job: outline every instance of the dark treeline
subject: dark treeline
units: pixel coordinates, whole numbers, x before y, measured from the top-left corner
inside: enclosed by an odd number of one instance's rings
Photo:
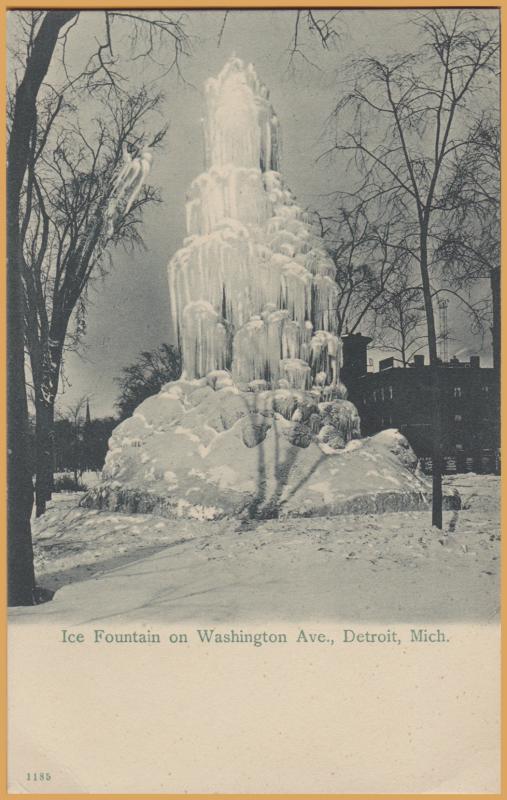
[[[117,416],[109,416],[92,419],[90,415],[90,405],[86,396],[79,398],[73,406],[68,408],[55,419],[53,432],[51,473],[72,472],[75,485],[84,471],[89,470],[97,471],[102,469],[108,449],[108,441],[115,427],[130,416],[143,401],[158,392],[165,383],[179,378],[181,371],[181,361],[178,348],[163,342],[159,347],[139,354],[133,363],[122,368],[120,376],[116,380],[119,389],[116,402]],[[31,467],[33,477],[37,474],[36,446],[37,439],[35,416],[30,418]],[[57,482],[53,481],[53,486],[57,489]]]
[[[54,426],[54,452],[53,472],[72,472],[76,483],[84,471],[88,470],[97,471],[102,469],[107,451],[109,439],[113,430],[118,423],[118,419],[111,416],[88,421],[80,422],[76,425],[74,420],[66,418],[56,420]],[[31,422],[32,452],[32,472],[35,476],[36,467],[35,458],[35,426],[33,418]]]

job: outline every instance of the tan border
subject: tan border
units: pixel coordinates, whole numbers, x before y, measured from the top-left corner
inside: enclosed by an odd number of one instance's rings
[[[504,798],[507,757],[502,758],[500,794],[314,794],[241,794],[90,794],[10,794],[7,789],[7,656],[6,555],[0,559],[0,580],[3,588],[0,627],[2,650],[0,696],[1,725],[0,730],[0,800],[18,799],[48,800],[52,797],[68,800],[80,800],[85,796],[98,800],[116,800],[149,798],[179,800],[203,800],[212,797],[216,800],[240,797],[246,800],[257,798],[280,798],[284,799],[314,797],[323,800],[338,798],[353,800],[369,800],[374,797],[399,798],[406,797],[437,800],[449,800],[453,798]],[[0,0],[0,48],[3,56],[0,60],[0,95],[4,116],[6,107],[6,14],[7,10],[41,8],[45,9],[66,8],[92,9],[117,8],[143,8],[216,9],[241,8],[249,9],[272,8],[306,8],[312,5],[298,0],[256,0],[255,4],[242,0],[231,0],[227,2],[209,2],[196,0],[156,2],[145,0],[118,2],[95,0],[80,0],[75,3],[59,0],[43,3],[38,1],[20,0],[10,3],[5,0]],[[0,406],[0,471],[1,541],[2,553],[6,554],[6,469],[7,457],[6,412],[6,265],[6,200],[5,196],[6,172],[6,131],[3,123],[0,127],[0,158],[2,189],[0,193],[0,218],[4,221],[0,245],[1,272],[0,291],[0,313],[2,320],[0,328],[0,395],[2,399]],[[501,41],[505,41],[506,33],[507,0],[492,2],[485,0],[442,0],[437,3],[430,0],[403,0],[399,2],[386,2],[382,0],[350,0],[339,8],[358,9],[456,7],[497,8],[501,13]],[[507,48],[502,46],[501,57],[502,79],[502,153],[506,151],[507,133],[503,99],[507,63]],[[507,298],[504,293],[506,284],[502,279],[502,316],[506,321],[502,328],[502,354],[507,350]],[[506,676],[502,669],[502,732],[505,724],[507,705]],[[502,209],[507,207],[506,171],[505,160],[502,157]],[[502,427],[502,449],[505,454],[507,413],[502,403],[501,423]],[[504,541],[502,543],[502,580],[501,597],[503,610],[505,597],[504,564],[506,554]],[[503,501],[506,480],[502,476],[502,530],[507,516],[507,505]],[[321,0],[313,7],[334,8],[340,4],[331,0]],[[503,397],[507,382],[503,357],[501,387]],[[504,213],[502,221],[502,242],[506,241],[507,217]],[[502,271],[505,267],[505,248],[502,246]],[[502,667],[504,663],[504,641],[502,636]]]

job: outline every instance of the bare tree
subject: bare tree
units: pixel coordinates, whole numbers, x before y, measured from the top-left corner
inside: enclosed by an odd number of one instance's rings
[[[447,186],[444,204],[446,211],[437,249],[437,258],[445,265],[446,289],[452,290],[477,292],[479,285],[486,283],[489,298],[486,303],[483,298],[471,298],[470,311],[473,325],[480,328],[481,324],[490,325],[494,367],[500,370],[500,353],[501,337],[500,314],[500,136],[498,120],[488,114],[478,119],[469,142],[462,149],[457,151]]]
[[[433,468],[433,525],[442,528],[442,478],[440,396],[437,343],[434,309],[434,284],[439,276],[439,265],[434,258],[437,246],[435,235],[437,224],[441,222],[445,199],[445,188],[455,153],[468,145],[474,135],[475,93],[480,87],[481,76],[497,71],[498,37],[497,25],[488,26],[488,12],[470,9],[422,11],[416,18],[420,48],[415,52],[382,60],[370,57],[354,61],[351,88],[338,102],[335,109],[336,137],[330,152],[351,154],[355,164],[362,174],[362,191],[369,191],[372,198],[381,198],[387,213],[404,214],[408,247],[419,270],[424,302],[432,388]],[[349,129],[344,131],[344,120],[350,121]]]
[[[148,139],[144,126],[145,119],[159,105],[160,97],[142,89],[132,94],[111,95],[106,104],[100,104],[96,118],[85,127],[72,107],[66,108],[61,95],[51,97],[33,132],[23,206],[22,230],[24,243],[22,264],[26,306],[26,336],[35,398],[36,420],[36,515],[42,514],[51,495],[52,482],[54,409],[64,350],[77,347],[84,328],[88,287],[93,277],[104,276],[109,262],[111,247],[143,245],[139,225],[143,208],[158,198],[154,188],[143,186],[128,209],[116,209],[120,173],[125,168],[122,155],[127,150],[142,151],[145,146],[153,147],[161,142],[165,132],[164,127]]]
[[[401,275],[398,284],[390,289],[384,296],[384,302],[376,320],[376,345],[381,348],[397,354],[403,367],[407,367],[414,355],[424,348],[427,340],[424,330],[424,305],[420,288],[410,286],[406,276]]]
[[[30,522],[33,494],[30,458],[29,426],[24,366],[24,301],[22,281],[21,253],[23,244],[20,225],[20,210],[23,185],[28,165],[33,124],[37,114],[36,101],[55,49],[60,31],[70,22],[77,12],[66,10],[46,14],[28,47],[25,69],[12,102],[12,117],[7,156],[7,254],[8,352],[8,605],[31,605],[34,601],[35,582]]]
[[[328,51],[338,43],[342,35],[337,19],[342,12],[341,10],[314,9],[299,9],[287,12],[293,14],[293,23],[291,35],[286,47],[289,67],[294,69],[300,61],[312,67],[319,68],[312,60],[311,54],[315,44]],[[222,17],[217,37],[217,47],[221,46],[224,35],[232,9],[227,9]]]
[[[340,291],[336,313],[338,334],[355,333],[361,326],[371,329],[388,301],[388,296],[393,294],[409,267],[410,258],[395,220],[383,220],[374,204],[368,204],[359,196],[346,198],[338,196],[339,206],[328,215],[316,213],[315,218],[321,235],[336,266],[336,281]]]
[[[180,56],[188,44],[181,14],[174,16],[165,11],[153,12],[103,11],[103,35],[83,70],[73,77],[67,69],[66,52],[69,38],[77,33],[80,17],[86,13],[73,10],[11,12],[20,20],[25,32],[23,43],[17,49],[15,76],[15,88],[9,101],[10,122],[7,156],[7,223],[8,381],[8,601],[10,605],[25,605],[34,603],[35,582],[30,522],[33,494],[30,459],[29,424],[24,366],[25,328],[25,308],[22,276],[23,272],[24,233],[22,227],[24,194],[38,114],[38,100],[51,63],[59,56],[65,75],[65,83],[61,91],[96,88],[102,86],[111,91],[119,91],[123,79],[116,68],[117,58],[114,53],[113,29],[128,21],[135,56],[155,57],[157,40],[172,42],[174,57],[170,65],[179,69]]]
[[[310,59],[308,52],[308,38],[312,44],[316,42],[325,49],[329,49],[337,44],[340,38],[340,31],[335,22],[341,11],[328,11],[321,9],[298,9],[295,13],[295,18],[292,38],[288,48],[290,66],[294,66],[297,59],[302,60],[308,64],[316,66]]]
[[[72,451],[72,464],[74,483],[77,487],[79,479],[82,475],[84,467],[83,461],[84,449],[84,435],[83,431],[85,420],[85,412],[89,399],[87,395],[83,395],[76,400],[75,403],[67,407],[62,417],[68,419],[71,425],[73,446]]]

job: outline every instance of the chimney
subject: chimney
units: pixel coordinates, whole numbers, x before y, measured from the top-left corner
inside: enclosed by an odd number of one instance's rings
[[[470,356],[470,367],[475,369],[480,368],[480,357],[475,355],[476,356]]]
[[[356,334],[348,334],[342,336],[343,350],[343,364],[340,373],[340,377],[348,388],[356,380],[367,373],[367,346],[372,340],[370,337],[362,336],[360,332]]]
[[[416,354],[418,355],[414,355],[413,359],[413,363],[414,367],[419,368],[424,367],[424,363],[425,359],[424,355]]]

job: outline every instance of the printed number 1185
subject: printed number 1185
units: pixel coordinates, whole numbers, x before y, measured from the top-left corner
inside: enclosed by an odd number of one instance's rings
[[[46,772],[27,772],[26,777],[27,781],[50,781],[51,777],[50,773]]]

